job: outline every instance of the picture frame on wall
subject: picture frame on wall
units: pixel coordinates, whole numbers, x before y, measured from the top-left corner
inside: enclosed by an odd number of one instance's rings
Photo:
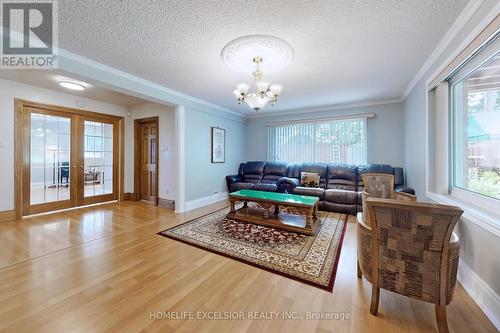
[[[225,163],[225,129],[217,127],[211,127],[211,163]]]

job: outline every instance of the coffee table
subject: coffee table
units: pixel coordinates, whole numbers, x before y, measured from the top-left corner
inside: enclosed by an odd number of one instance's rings
[[[316,197],[251,190],[240,190],[229,194],[231,205],[231,209],[227,217],[228,218],[240,221],[253,223],[311,235],[316,233],[320,223],[319,219],[316,215],[319,199]],[[243,202],[243,207],[235,210],[235,205],[239,202]],[[252,202],[256,205],[249,206],[247,202]]]

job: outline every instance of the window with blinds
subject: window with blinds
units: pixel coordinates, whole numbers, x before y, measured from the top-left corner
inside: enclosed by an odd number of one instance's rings
[[[344,119],[272,124],[268,124],[268,161],[281,161],[291,163],[316,162],[358,164],[367,164],[367,149],[366,118],[358,118],[354,119]]]

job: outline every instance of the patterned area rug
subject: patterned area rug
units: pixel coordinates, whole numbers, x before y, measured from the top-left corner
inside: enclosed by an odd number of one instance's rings
[[[226,208],[160,232],[159,235],[178,240],[258,267],[332,292],[343,239],[347,223],[347,215],[323,212],[318,212],[322,223],[316,235],[311,236],[233,220],[225,218],[230,208]]]

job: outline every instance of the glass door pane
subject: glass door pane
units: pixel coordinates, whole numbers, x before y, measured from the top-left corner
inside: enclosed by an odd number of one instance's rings
[[[84,123],[84,162],[83,166],[84,172],[84,189],[83,193],[85,198],[90,197],[113,194],[114,149],[113,145],[114,135],[114,124],[85,120]]]
[[[30,170],[30,205],[43,204],[51,202],[70,200],[70,165],[71,143],[71,118],[63,117],[31,112],[30,115]]]

